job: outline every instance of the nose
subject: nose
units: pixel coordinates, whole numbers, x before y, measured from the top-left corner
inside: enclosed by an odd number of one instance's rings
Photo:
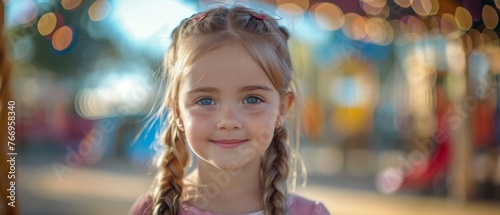
[[[242,128],[242,124],[239,119],[238,107],[235,106],[237,105],[227,105],[222,107],[221,106],[221,111],[219,119],[217,126],[217,129],[222,130],[230,131],[234,130],[238,130]]]

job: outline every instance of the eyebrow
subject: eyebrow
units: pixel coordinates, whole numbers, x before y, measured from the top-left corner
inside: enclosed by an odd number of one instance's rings
[[[241,88],[240,91],[250,91],[257,90],[272,91],[272,89],[266,86],[262,85],[253,85],[249,86],[246,86]]]
[[[196,88],[192,90],[190,90],[186,93],[188,94],[192,94],[200,92],[219,92],[219,90],[213,87],[199,87],[201,88]]]
[[[241,87],[239,91],[241,92],[257,90],[272,91],[272,88],[262,85],[252,85],[248,86]],[[217,93],[220,91],[216,88],[212,87],[199,87],[201,88],[196,88],[187,92],[187,94],[192,94],[200,92]]]

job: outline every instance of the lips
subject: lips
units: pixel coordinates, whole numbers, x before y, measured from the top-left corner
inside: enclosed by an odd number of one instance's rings
[[[217,145],[223,148],[235,148],[245,143],[248,140],[242,139],[223,139],[219,140],[214,140],[210,141]]]

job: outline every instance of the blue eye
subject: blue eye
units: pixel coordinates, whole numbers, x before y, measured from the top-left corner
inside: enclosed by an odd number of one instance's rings
[[[216,103],[212,100],[214,99],[208,98],[203,98],[197,101],[198,106],[199,105],[213,105]]]
[[[250,96],[246,98],[245,97],[245,102],[243,103],[252,104],[257,104],[263,101],[262,100],[262,99],[259,98],[255,96]]]

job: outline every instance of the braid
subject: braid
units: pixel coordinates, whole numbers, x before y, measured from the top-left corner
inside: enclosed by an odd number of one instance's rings
[[[186,145],[176,124],[172,122],[174,117],[170,116],[171,120],[164,136],[164,143],[167,149],[162,153],[158,167],[159,170],[156,177],[157,186],[153,194],[153,214],[158,215],[168,214],[169,215],[174,215],[178,213],[179,207],[179,197],[182,195],[184,171],[189,159],[188,151]]]
[[[262,176],[264,187],[264,214],[269,215],[282,215],[286,214],[287,187],[286,182],[289,173],[288,156],[288,151],[286,143],[287,133],[285,127],[281,127],[276,129],[271,145],[266,152],[262,164]]]
[[[159,215],[167,214],[170,215],[176,215],[179,210],[179,203],[182,193],[184,185],[183,180],[187,164],[189,159],[189,155],[186,143],[183,137],[183,133],[175,122],[175,115],[169,112],[168,121],[168,126],[162,138],[165,149],[159,158],[158,169],[155,180],[156,186],[153,192],[153,203],[152,214]],[[188,28],[191,21],[190,19],[184,19],[179,26],[174,29],[171,34],[172,42],[170,49],[166,56],[165,67],[166,76],[168,77],[167,91],[165,103],[178,100],[179,77],[168,73],[174,73],[179,59],[179,48],[177,44],[184,31]],[[177,108],[176,103],[172,103],[169,109],[174,110]]]

